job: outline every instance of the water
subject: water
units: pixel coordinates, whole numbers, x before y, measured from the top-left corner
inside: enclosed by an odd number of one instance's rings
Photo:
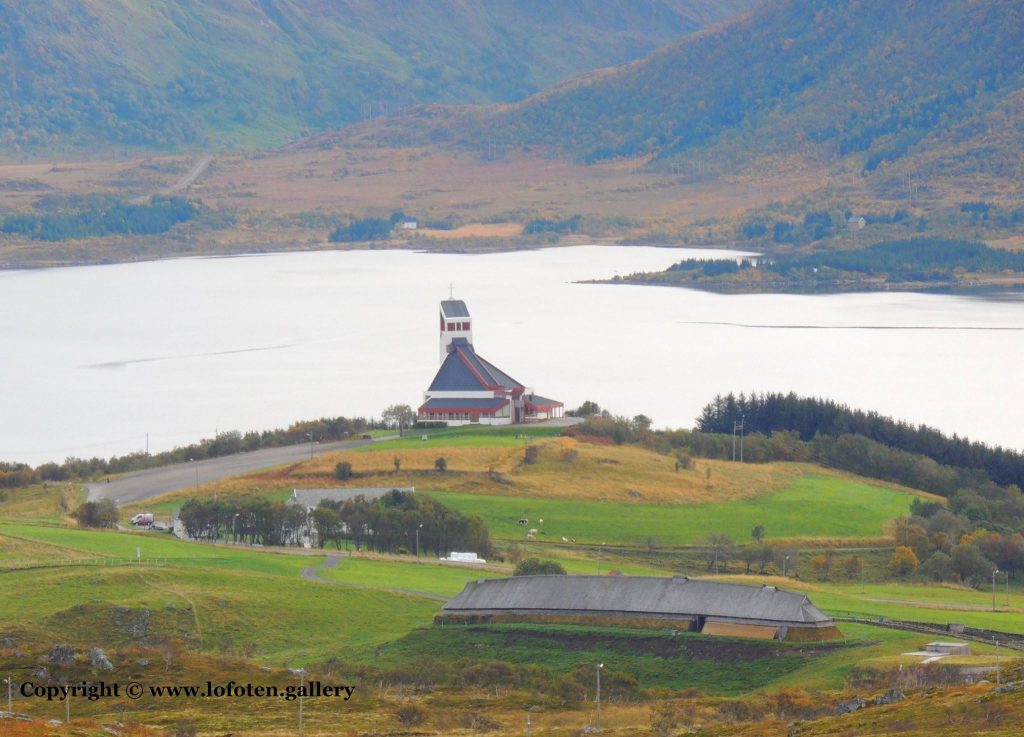
[[[691,426],[701,407],[718,392],[789,391],[826,397],[1003,446],[1024,448],[1020,367],[1024,358],[1024,302],[926,294],[884,293],[818,296],[786,295],[721,295],[674,288],[576,284],[572,282],[665,267],[681,258],[712,255],[705,251],[654,248],[582,247],[475,256],[373,251],[295,253],[0,273],[0,459],[31,462],[136,451],[165,449],[230,429],[264,429],[325,415],[377,415],[392,402],[417,406],[438,365],[437,304],[454,284],[454,297],[466,300],[473,315],[476,350],[512,376],[571,407],[591,398],[617,414],[647,414],[660,426]]]

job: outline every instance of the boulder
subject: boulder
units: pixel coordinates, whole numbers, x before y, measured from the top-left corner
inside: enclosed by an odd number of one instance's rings
[[[896,703],[907,698],[901,689],[893,688],[878,696],[874,700],[875,705],[886,705]]]
[[[47,656],[47,662],[52,664],[65,666],[74,664],[76,656],[76,651],[73,645],[54,645],[49,652]]]
[[[856,698],[839,703],[835,709],[835,715],[841,715],[848,714],[866,706],[867,704],[866,700],[859,696],[854,697]]]
[[[102,649],[98,647],[93,647],[88,650],[87,654],[90,659],[91,664],[94,669],[106,671],[113,671],[113,665]]]

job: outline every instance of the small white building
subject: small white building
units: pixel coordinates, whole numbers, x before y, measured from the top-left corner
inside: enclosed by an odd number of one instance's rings
[[[862,216],[851,216],[847,221],[847,228],[850,230],[858,230],[863,229],[866,225],[866,219]]]
[[[406,220],[401,225],[401,230],[406,231],[413,231],[417,230],[418,226],[417,221],[413,220]]]
[[[446,557],[438,559],[442,562],[445,562],[467,564],[486,564],[486,560],[479,557],[476,553],[470,552],[455,552],[453,551]]]

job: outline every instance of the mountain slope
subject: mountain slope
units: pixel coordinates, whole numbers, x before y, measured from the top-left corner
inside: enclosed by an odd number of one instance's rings
[[[456,128],[463,141],[501,140],[554,146],[585,161],[636,155],[675,156],[700,148],[723,146],[748,158],[765,153],[815,149],[832,156],[857,156],[866,172],[909,154],[935,156],[928,147],[960,148],[952,163],[961,165],[980,147],[989,166],[1006,166],[1005,154],[1019,149],[1021,92],[1024,75],[1024,6],[1011,0],[897,2],[879,0],[771,0],[743,17],[688,37],[635,63],[573,79],[515,105],[475,113]]]
[[[9,151],[42,150],[101,142],[150,146],[265,143],[386,113],[417,102],[480,103],[517,100],[573,74],[638,58],[659,46],[751,6],[755,0],[572,0],[551,4],[537,0],[466,2],[462,0],[163,0],[86,0],[70,3],[54,0],[0,0],[0,147]]]

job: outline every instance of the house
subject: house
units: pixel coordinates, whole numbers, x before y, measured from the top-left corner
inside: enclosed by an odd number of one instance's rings
[[[850,216],[847,221],[847,228],[850,230],[858,230],[863,229],[866,225],[866,219],[862,216]]]
[[[417,230],[418,226],[417,221],[413,220],[405,220],[401,225],[401,230],[406,231],[413,231]]]
[[[486,360],[475,351],[473,344],[472,319],[464,301],[451,299],[440,302],[440,332],[439,349],[441,366],[424,395],[424,401],[418,411],[418,420],[429,422],[443,422],[450,426],[472,423],[499,425],[546,420],[563,416],[563,403],[539,395]]]
[[[805,594],[784,591],[773,586],[757,586],[675,577],[541,575],[469,581],[459,595],[445,604],[438,618],[439,622],[573,622],[588,621],[610,625],[648,627],[652,624],[711,635],[744,637],[758,639],[792,639],[802,641],[821,641],[842,636],[830,618],[815,607]]]
[[[415,487],[351,487],[339,488],[334,487],[330,488],[294,488],[286,503],[293,505],[300,505],[311,511],[319,506],[322,501],[344,502],[362,495],[369,502],[379,498],[395,490],[407,493],[414,493]]]

